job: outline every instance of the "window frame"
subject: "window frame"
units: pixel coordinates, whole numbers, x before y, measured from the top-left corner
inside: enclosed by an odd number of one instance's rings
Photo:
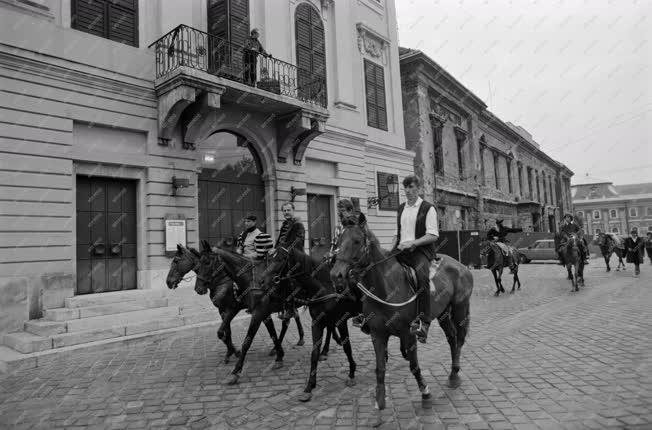
[[[592,219],[595,220],[600,220],[602,219],[602,215],[601,211],[596,209],[592,211]],[[598,215],[597,217],[595,216],[596,214]]]
[[[636,207],[631,207],[628,209],[629,213],[629,217],[633,218],[637,218],[638,216],[638,208]],[[633,213],[631,212],[634,211]]]
[[[139,14],[139,0],[133,0],[134,9],[133,10],[134,26],[133,30],[134,44],[112,39],[112,35],[110,22],[111,16],[110,9],[115,8],[119,10],[126,11],[126,7],[119,4],[119,2],[106,0],[99,1],[97,0],[91,0],[95,3],[103,5],[103,14],[105,23],[103,27],[103,35],[99,35],[86,30],[81,26],[77,26],[78,20],[74,18],[77,16],[77,4],[79,0],[70,0],[70,28],[81,32],[108,40],[137,48],[140,48]]]
[[[609,218],[612,219],[618,219],[618,210],[616,209],[610,209],[609,212]],[[616,215],[613,215],[614,214]]]

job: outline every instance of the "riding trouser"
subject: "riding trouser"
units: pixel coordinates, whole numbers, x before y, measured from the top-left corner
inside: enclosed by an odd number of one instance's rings
[[[421,321],[428,324],[431,322],[430,295],[430,262],[423,252],[416,250],[412,252],[407,251],[399,254],[397,258],[399,261],[413,268],[416,272],[417,284],[417,311],[421,316]]]

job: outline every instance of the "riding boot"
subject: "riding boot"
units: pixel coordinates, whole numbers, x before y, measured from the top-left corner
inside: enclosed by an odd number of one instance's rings
[[[418,341],[422,343],[426,343],[431,320],[430,319],[430,296],[429,285],[430,281],[426,275],[425,279],[419,279],[419,289],[418,287],[419,294],[417,306],[417,310],[418,314],[416,319],[410,324],[410,333],[416,336]]]

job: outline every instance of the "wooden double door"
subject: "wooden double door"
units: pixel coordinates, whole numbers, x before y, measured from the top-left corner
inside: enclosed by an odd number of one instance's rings
[[[330,248],[333,231],[334,228],[331,217],[332,209],[332,196],[328,195],[312,194],[307,194],[308,206],[308,220],[307,231],[310,249],[310,254],[319,258],[325,254]]]
[[[86,294],[133,289],[137,288],[136,276],[137,266],[136,252],[137,224],[136,197],[136,181],[92,177],[78,176],[76,196],[77,264],[77,294]]]

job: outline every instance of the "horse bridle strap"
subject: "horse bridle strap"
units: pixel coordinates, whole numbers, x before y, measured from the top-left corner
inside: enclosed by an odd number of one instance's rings
[[[384,300],[378,297],[366,288],[359,280],[356,284],[359,289],[367,296],[376,301],[382,304],[393,307],[401,307],[409,304],[413,302],[418,296],[418,294],[414,294],[411,298],[403,302],[397,303],[391,303]]]
[[[336,293],[331,293],[326,295],[318,297],[317,298],[308,300],[294,297],[294,300],[300,303],[302,303],[309,306],[315,304],[327,301],[333,299],[339,299],[344,296],[343,295]]]

